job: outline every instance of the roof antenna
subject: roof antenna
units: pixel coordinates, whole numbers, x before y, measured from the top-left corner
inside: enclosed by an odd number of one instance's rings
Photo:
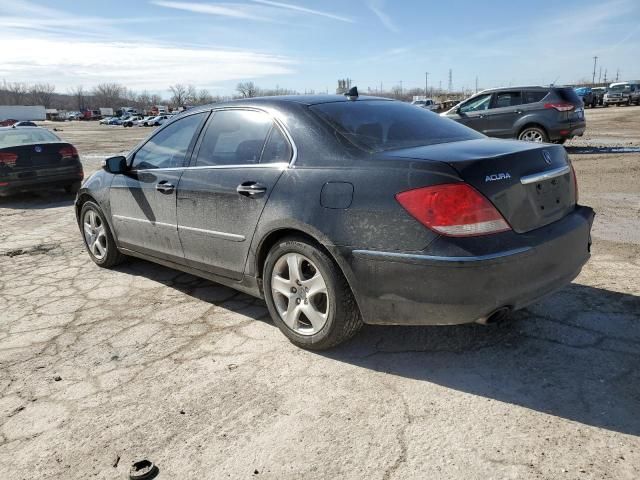
[[[353,101],[357,100],[358,96],[359,96],[357,88],[357,86],[354,86],[346,92],[344,94],[349,100]]]

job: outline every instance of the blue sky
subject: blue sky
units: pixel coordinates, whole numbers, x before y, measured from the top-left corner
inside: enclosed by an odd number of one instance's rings
[[[0,81],[50,82],[61,91],[80,84],[88,88],[103,81],[117,81],[134,89],[167,94],[167,86],[180,81],[223,95],[232,93],[238,81],[251,80],[262,87],[281,87],[299,90],[334,91],[338,78],[349,77],[363,90],[402,84],[404,88],[424,87],[425,71],[429,71],[430,85],[447,87],[449,67],[453,70],[453,88],[474,88],[477,75],[480,87],[519,84],[569,83],[591,77],[594,54],[610,79],[619,67],[622,79],[640,78],[640,0],[582,1],[567,0],[534,2],[455,0],[444,1],[394,0],[245,0],[241,1],[105,0],[0,0],[0,29],[3,47],[0,51]]]

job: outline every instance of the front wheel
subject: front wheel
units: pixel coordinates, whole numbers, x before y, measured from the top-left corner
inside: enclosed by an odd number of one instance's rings
[[[81,222],[80,226],[83,234],[84,243],[89,254],[94,263],[103,268],[110,268],[122,262],[126,257],[118,251],[114,238],[108,224],[105,220],[104,215],[98,205],[91,201],[86,201],[81,208],[80,218]]]
[[[543,129],[536,127],[527,127],[521,131],[518,137],[519,140],[535,142],[548,142],[548,138],[546,133]]]
[[[328,255],[313,244],[302,238],[290,237],[282,240],[275,245],[268,254],[263,271],[264,287],[264,294],[269,311],[276,325],[292,343],[300,347],[313,350],[324,350],[335,346],[354,336],[362,325],[361,316],[350,288],[340,269]]]

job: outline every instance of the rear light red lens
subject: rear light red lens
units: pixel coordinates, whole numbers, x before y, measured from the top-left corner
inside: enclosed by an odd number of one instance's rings
[[[458,237],[474,236],[491,234],[511,230],[510,226],[489,200],[468,184],[464,183],[454,183],[420,188],[399,193],[396,196],[397,201],[415,218],[427,227],[443,235]]]
[[[572,175],[575,193],[575,198],[576,204],[578,203],[579,199],[579,191],[578,186],[576,173],[574,168],[572,164],[570,164],[571,168]]]
[[[15,166],[18,156],[17,154],[8,152],[0,152],[0,163],[2,163],[8,166]]]
[[[0,182],[0,187],[5,187],[9,185],[9,183],[7,182]]]
[[[65,146],[59,150],[59,153],[63,159],[66,158],[73,158],[78,157],[78,153],[75,147],[71,146]]]
[[[555,103],[545,103],[544,108],[550,109],[551,108],[556,109],[556,110],[561,112],[570,111],[574,109],[576,107],[572,104],[567,102],[557,102]]]

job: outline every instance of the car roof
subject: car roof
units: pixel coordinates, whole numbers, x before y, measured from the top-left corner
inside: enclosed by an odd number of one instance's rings
[[[519,91],[524,89],[528,90],[541,91],[547,91],[551,88],[564,88],[561,86],[552,86],[548,87],[537,85],[524,85],[526,86],[521,86],[499,87],[486,89],[479,92],[477,94],[483,93],[487,93],[499,91]]]
[[[238,99],[215,103],[199,107],[194,107],[185,111],[203,110],[208,108],[224,106],[248,106],[252,105],[259,106],[275,106],[294,103],[308,106],[327,103],[334,103],[356,101],[370,101],[374,100],[385,101],[393,101],[392,99],[380,97],[360,95],[356,100],[350,100],[347,96],[337,94],[335,95],[289,95],[279,96],[257,97]]]

